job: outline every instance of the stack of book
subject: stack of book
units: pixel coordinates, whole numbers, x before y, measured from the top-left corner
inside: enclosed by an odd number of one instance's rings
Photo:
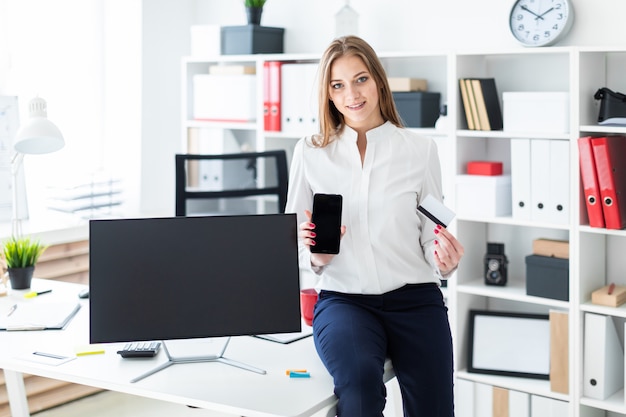
[[[503,126],[503,120],[499,97],[496,88],[495,79],[491,78],[464,78],[459,80],[459,83],[464,112],[468,129],[473,130],[483,130],[487,131],[496,130],[502,130]]]

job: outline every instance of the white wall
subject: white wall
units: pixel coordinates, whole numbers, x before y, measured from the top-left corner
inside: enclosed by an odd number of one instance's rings
[[[174,215],[174,197],[175,193],[174,172],[174,153],[180,152],[181,134],[180,126],[181,76],[180,72],[182,55],[189,54],[189,24],[193,20],[195,0],[147,0],[143,3],[142,22],[142,56],[141,81],[142,88],[141,127],[141,174],[140,209],[145,214],[157,214]]]
[[[516,43],[508,31],[508,19],[513,0],[351,0],[350,4],[359,14],[359,35],[365,38],[378,50],[387,51],[425,49],[464,49],[494,47],[517,47]],[[264,7],[262,25],[286,28],[285,47],[287,53],[308,52],[321,52],[334,35],[334,14],[345,4],[344,0],[268,0]],[[559,45],[626,45],[626,25],[622,22],[626,12],[626,2],[622,0],[570,0],[575,10],[575,23],[568,37]],[[246,24],[243,1],[197,0],[199,12],[197,16],[198,22],[226,25]]]

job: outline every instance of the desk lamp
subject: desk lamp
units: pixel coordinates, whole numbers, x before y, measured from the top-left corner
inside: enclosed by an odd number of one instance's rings
[[[47,105],[44,99],[37,97],[30,101],[29,106],[29,119],[19,129],[15,138],[13,147],[16,152],[11,161],[13,200],[12,235],[18,238],[22,236],[21,224],[22,220],[18,211],[19,199],[17,176],[25,154],[44,154],[54,152],[62,148],[65,144],[64,139],[60,131],[52,122],[47,119]]]

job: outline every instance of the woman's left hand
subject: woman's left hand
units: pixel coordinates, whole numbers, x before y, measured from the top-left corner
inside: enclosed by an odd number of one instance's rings
[[[435,230],[436,237],[434,257],[438,267],[442,275],[445,275],[455,269],[458,265],[464,253],[464,249],[461,243],[445,228],[438,225]]]

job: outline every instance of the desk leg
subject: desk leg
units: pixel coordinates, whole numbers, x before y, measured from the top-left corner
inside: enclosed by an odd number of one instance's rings
[[[30,417],[27,397],[22,373],[4,369],[6,389],[7,389],[11,413],[13,417]]]

